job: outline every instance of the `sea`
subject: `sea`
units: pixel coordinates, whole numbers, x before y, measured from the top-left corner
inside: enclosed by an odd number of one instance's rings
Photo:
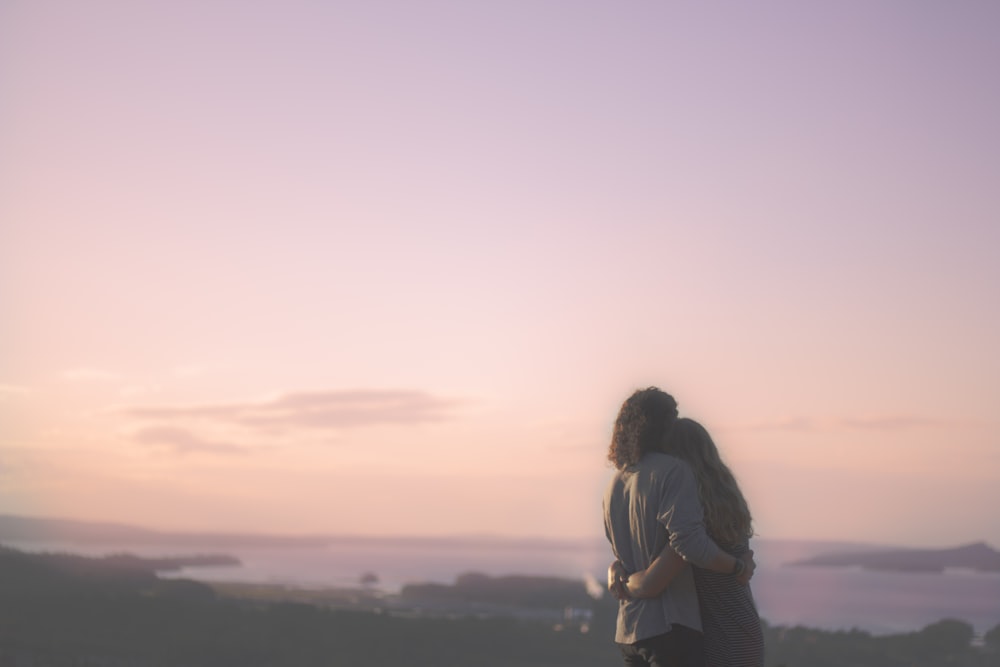
[[[594,595],[601,595],[611,552],[603,541],[510,540],[491,538],[422,539],[343,538],[322,545],[298,546],[199,545],[62,543],[5,541],[4,545],[30,552],[59,552],[95,556],[122,553],[151,557],[225,553],[239,558],[241,565],[193,567],[162,575],[206,581],[268,583],[305,588],[357,587],[365,574],[375,575],[377,588],[391,594],[409,583],[453,583],[459,574],[474,572],[495,576],[518,574],[582,579]],[[1000,624],[1000,574],[950,568],[936,573],[874,571],[856,568],[793,565],[795,561],[823,553],[849,552],[879,548],[871,545],[757,539],[752,545],[758,565],[751,586],[761,617],[773,626],[803,626],[828,630],[862,630],[878,635],[913,632],[947,617],[967,621],[979,636]]]

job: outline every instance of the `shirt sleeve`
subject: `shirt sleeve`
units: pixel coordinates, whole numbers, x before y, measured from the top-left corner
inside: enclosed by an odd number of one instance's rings
[[[666,528],[671,548],[688,561],[700,566],[708,566],[722,551],[708,535],[705,528],[702,508],[698,493],[697,481],[689,467],[683,461],[678,461],[664,478],[660,496],[661,500],[656,519]]]

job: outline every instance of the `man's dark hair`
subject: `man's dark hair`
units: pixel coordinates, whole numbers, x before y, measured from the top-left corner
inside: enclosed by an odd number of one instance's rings
[[[637,463],[646,452],[660,450],[669,427],[678,416],[677,404],[672,396],[655,387],[635,391],[622,405],[616,420],[609,449],[608,458],[617,469],[624,469]]]

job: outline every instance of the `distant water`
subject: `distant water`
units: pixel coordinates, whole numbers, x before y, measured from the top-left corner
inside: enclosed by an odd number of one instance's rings
[[[242,567],[190,567],[180,573],[167,575],[214,581],[236,581],[286,584],[304,587],[355,586],[366,571],[377,575],[379,588],[393,593],[407,583],[424,582],[452,583],[460,573],[474,571],[491,575],[522,574],[582,578],[599,586],[611,557],[609,549],[600,542],[569,545],[463,541],[459,544],[367,541],[349,542],[321,547],[237,547],[201,548],[140,545],[110,545],[7,542],[8,546],[29,551],[60,551],[91,555],[127,552],[147,556],[182,555],[209,551],[231,553],[242,560]],[[753,544],[759,566],[751,586],[761,614],[772,625],[800,625],[831,630],[856,628],[878,634],[914,631],[944,618],[958,618],[971,623],[980,634],[1000,624],[1000,573],[978,573],[956,570],[938,574],[879,572],[850,568],[800,567],[786,565],[789,561],[831,551],[845,550],[844,545],[758,541]]]

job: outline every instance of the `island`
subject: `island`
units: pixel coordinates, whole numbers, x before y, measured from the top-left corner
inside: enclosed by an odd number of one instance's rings
[[[859,567],[866,569],[884,571],[941,573],[947,568],[962,568],[982,572],[1000,572],[1000,552],[981,542],[951,548],[937,549],[901,549],[877,551],[825,554],[789,563],[794,566]]]

